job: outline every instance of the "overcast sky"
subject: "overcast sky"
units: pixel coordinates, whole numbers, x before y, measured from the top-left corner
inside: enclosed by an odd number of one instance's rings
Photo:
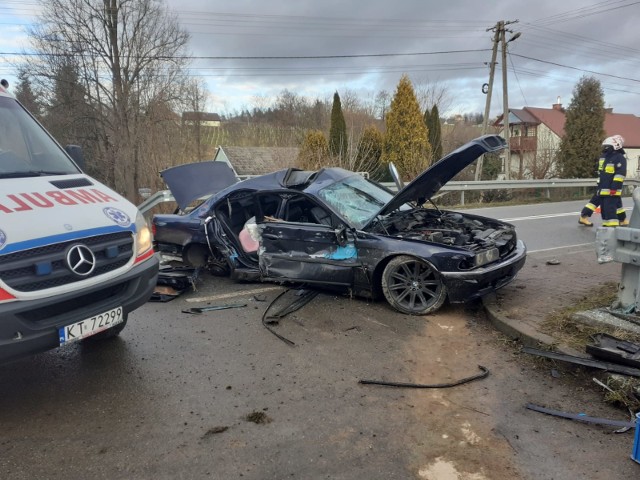
[[[414,85],[434,85],[446,89],[448,97],[443,114],[484,112],[486,98],[481,86],[488,81],[493,32],[487,31],[501,20],[514,22],[507,28],[522,35],[507,45],[509,107],[550,107],[558,98],[565,107],[570,102],[574,85],[584,75],[595,76],[603,86],[606,106],[619,113],[632,113],[640,116],[640,1],[530,0],[241,0],[165,0],[180,23],[191,35],[189,49],[194,58],[190,73],[204,77],[213,96],[208,109],[223,114],[255,106],[266,105],[284,89],[312,98],[330,99],[334,91],[353,92],[362,98],[373,98],[381,89],[393,93],[402,74],[408,74]],[[4,53],[29,48],[23,28],[35,20],[36,3],[25,0],[5,0],[0,8]],[[490,117],[498,115],[503,109],[500,51]],[[6,63],[0,63],[0,75],[13,81],[15,71]],[[294,58],[258,58],[254,57],[298,57]]]

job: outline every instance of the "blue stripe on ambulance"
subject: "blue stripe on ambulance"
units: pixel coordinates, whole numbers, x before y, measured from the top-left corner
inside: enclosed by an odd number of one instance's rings
[[[36,238],[20,242],[6,244],[3,248],[0,248],[0,255],[59,243],[72,240],[76,240],[80,241],[85,238],[113,233],[118,233],[124,231],[129,231],[135,234],[135,223],[126,228],[121,227],[116,225],[85,230],[76,231],[44,237]]]

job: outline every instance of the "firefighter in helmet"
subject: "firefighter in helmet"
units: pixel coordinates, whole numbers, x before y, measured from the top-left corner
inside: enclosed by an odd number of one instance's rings
[[[602,147],[602,152],[600,161],[602,166],[599,172],[598,189],[598,196],[600,200],[603,227],[615,227],[620,226],[621,222],[618,216],[623,211],[621,198],[623,185],[626,174],[627,166],[627,162],[623,148],[624,140],[622,136],[616,135],[604,139]],[[622,223],[627,225],[626,216]]]
[[[590,220],[590,218],[595,211],[601,206],[601,198],[599,194],[599,188],[595,188],[597,189],[587,204],[583,208],[580,214],[580,217],[578,221],[579,225],[591,227],[594,225]],[[621,226],[625,226],[629,224],[625,211],[622,205],[622,200],[620,196],[617,197],[616,214]],[[603,155],[598,162],[598,176],[600,176],[604,167],[605,158]],[[599,186],[597,182],[595,186]]]

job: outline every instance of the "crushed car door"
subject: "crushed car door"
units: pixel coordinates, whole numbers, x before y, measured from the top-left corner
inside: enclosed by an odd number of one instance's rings
[[[330,225],[314,223],[308,217],[302,217],[302,221],[293,221],[279,220],[262,222],[260,226],[261,235],[259,255],[259,264],[262,275],[267,278],[336,285],[352,285],[354,269],[360,265],[353,233],[344,227],[336,228]],[[284,215],[293,210],[285,205]],[[298,205],[305,203],[297,201]]]

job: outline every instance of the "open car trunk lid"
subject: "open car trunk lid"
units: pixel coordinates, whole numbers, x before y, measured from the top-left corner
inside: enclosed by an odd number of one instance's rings
[[[207,161],[180,165],[163,170],[160,174],[173,195],[180,209],[184,211],[191,203],[201,197],[214,194],[233,184],[237,183],[238,179],[233,171],[226,163],[218,161]]]

